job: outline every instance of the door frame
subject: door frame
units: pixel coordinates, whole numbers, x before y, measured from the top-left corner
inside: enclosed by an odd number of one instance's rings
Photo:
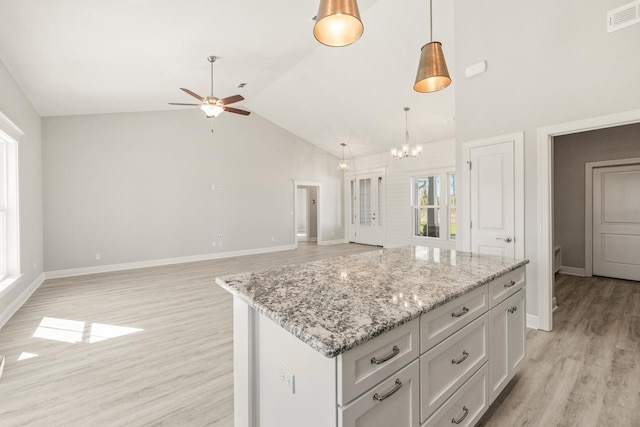
[[[464,188],[462,202],[463,200],[462,213],[462,250],[471,252],[471,174],[468,166],[471,158],[471,149],[481,147],[499,144],[509,142],[513,142],[514,162],[514,201],[515,205],[514,232],[515,258],[525,258],[524,210],[524,131],[499,136],[466,142],[462,144],[462,154],[463,166],[462,181]]]
[[[603,168],[615,166],[620,166],[640,164],[640,158],[629,158],[627,159],[621,159],[593,162],[587,162],[585,165],[585,277],[593,277],[593,173],[595,168]]]
[[[632,124],[640,122],[640,109],[615,114],[596,117],[544,127],[537,128],[537,174],[538,204],[537,227],[539,239],[538,244],[538,330],[552,331],[553,320],[552,287],[554,281],[553,258],[553,143],[554,137],[564,135]]]
[[[297,210],[297,190],[298,186],[317,187],[317,201],[316,208],[317,220],[316,224],[317,230],[317,245],[323,245],[322,232],[322,214],[321,210],[322,204],[321,202],[322,198],[322,183],[317,181],[293,180],[293,192],[294,196],[293,201],[293,218],[292,222],[294,243],[296,249],[298,248],[297,233],[297,225],[296,221],[297,215],[296,208]]]

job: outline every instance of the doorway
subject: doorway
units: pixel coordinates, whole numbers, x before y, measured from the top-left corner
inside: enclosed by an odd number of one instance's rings
[[[296,199],[296,232],[297,242],[317,242],[318,231],[317,224],[317,201],[318,187],[314,186],[299,186],[296,187],[297,194]]]
[[[537,280],[538,288],[538,329],[551,331],[553,324],[553,284],[555,279],[554,262],[554,228],[553,224],[554,212],[553,170],[554,166],[554,138],[565,135],[640,123],[640,109],[627,112],[598,117],[541,128],[537,129],[537,169],[538,213],[537,217],[538,227],[538,276]]]
[[[322,245],[322,222],[321,207],[322,187],[321,183],[314,181],[293,181],[294,198],[293,203],[294,207],[293,214],[293,234],[294,242],[297,248],[299,242],[308,242],[305,244]]]

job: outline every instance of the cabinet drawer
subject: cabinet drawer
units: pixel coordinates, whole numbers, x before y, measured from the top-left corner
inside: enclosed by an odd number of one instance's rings
[[[462,427],[473,426],[477,423],[488,408],[488,394],[487,390],[488,378],[488,369],[486,363],[482,368],[471,377],[445,404],[439,408],[427,422],[421,427],[458,426]]]
[[[496,279],[489,283],[489,296],[490,308],[494,307],[511,295],[512,295],[525,286],[525,267],[521,267],[516,270],[506,274]]]
[[[482,286],[477,289],[427,313],[420,318],[421,322],[421,353],[425,352],[488,310],[488,295],[487,286]]]
[[[376,427],[383,426],[406,427],[413,427],[419,425],[419,368],[418,359],[386,380],[346,407],[338,409],[338,427]]]
[[[487,361],[488,332],[487,313],[476,320],[420,357],[421,385],[421,421],[425,421],[444,402]]]
[[[339,405],[343,406],[358,396],[415,359],[419,356],[419,319],[415,319],[410,322],[385,333],[374,339],[352,349],[338,356],[338,387],[337,400]]]

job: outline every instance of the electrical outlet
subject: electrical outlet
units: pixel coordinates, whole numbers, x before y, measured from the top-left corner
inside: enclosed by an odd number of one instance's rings
[[[33,264],[33,270],[36,271],[37,271],[37,262],[34,261]]]
[[[216,190],[216,186],[215,184],[211,184],[211,190],[214,191]]]
[[[214,249],[217,245],[215,241],[212,242],[212,246]]]
[[[221,247],[223,246],[223,242],[221,240],[218,242],[218,246]]]
[[[271,241],[274,242],[275,241],[275,237],[273,236],[271,236]]]
[[[95,256],[95,260],[101,260],[101,255],[100,253],[96,253]]]
[[[223,190],[223,186],[222,185],[218,185],[218,191],[222,191]]]
[[[280,379],[290,392],[291,394],[295,394],[295,375],[292,373],[282,365],[278,363],[279,371],[279,377]]]

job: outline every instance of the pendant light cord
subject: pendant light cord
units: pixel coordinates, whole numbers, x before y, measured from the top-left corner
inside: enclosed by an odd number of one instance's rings
[[[214,74],[214,64],[215,60],[213,61],[211,61],[211,97],[213,97],[213,92]]]
[[[433,22],[432,15],[433,17],[432,8],[432,0],[430,0],[430,41],[433,42]]]
[[[408,108],[406,108],[405,111],[405,140],[407,146],[409,143],[408,123]]]

